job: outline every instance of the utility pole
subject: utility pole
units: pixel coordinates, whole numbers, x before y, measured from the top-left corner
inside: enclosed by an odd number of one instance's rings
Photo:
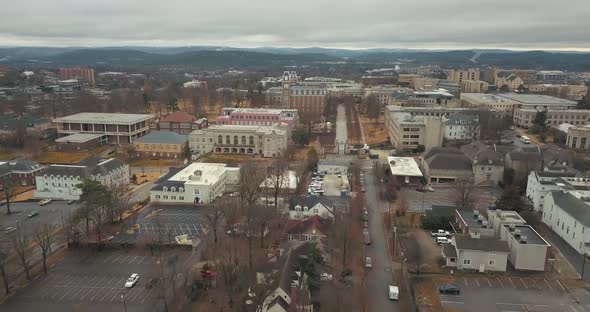
[[[580,279],[584,280],[585,265],[586,261],[586,254],[585,251],[582,255],[582,259],[583,261],[582,266],[582,270]]]
[[[121,299],[124,307],[124,311],[127,312],[127,310],[125,298],[124,294],[119,295],[121,296]]]

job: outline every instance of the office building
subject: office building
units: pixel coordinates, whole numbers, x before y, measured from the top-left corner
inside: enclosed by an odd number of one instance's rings
[[[287,130],[289,135],[297,124],[299,119],[299,115],[297,109],[269,109],[247,108],[223,108],[222,114],[218,117],[217,122],[218,125],[242,125],[265,126],[273,126],[280,127]]]
[[[415,151],[419,146],[423,146],[426,150],[433,147],[442,146],[443,140],[443,126],[442,119],[438,117],[415,116],[410,113],[402,111],[400,106],[387,106],[385,112],[385,125],[389,135],[390,141],[394,148],[405,150],[411,150]]]
[[[548,109],[546,115],[546,122],[548,126],[556,127],[564,123],[576,126],[582,126],[590,123],[590,110],[574,109]],[[537,113],[540,112],[536,109],[530,108],[515,108],[513,116],[513,124],[520,127],[527,128],[533,126],[533,122]],[[577,144],[573,144],[573,138],[571,142],[567,142],[568,146],[575,148],[572,146],[580,146]],[[581,131],[571,133],[582,134],[584,130],[583,127],[578,127]],[[571,136],[575,138],[575,135]]]
[[[487,82],[479,80],[463,80],[461,84],[461,90],[462,92],[471,93],[483,93],[488,91],[489,85]]]
[[[60,68],[60,80],[69,80],[74,79],[82,81],[93,87],[96,85],[95,76],[95,71],[91,68],[86,68],[75,67],[71,68]]]
[[[457,82],[461,84],[463,80],[480,80],[480,73],[479,69],[457,70],[454,69],[449,71],[448,70],[447,77],[448,80]]]
[[[567,75],[565,72],[561,71],[540,71],[538,72],[537,73],[537,81],[547,81],[562,82],[567,80]]]

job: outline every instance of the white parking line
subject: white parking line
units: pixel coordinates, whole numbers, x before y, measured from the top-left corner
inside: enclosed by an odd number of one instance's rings
[[[504,286],[500,279],[499,278],[498,276],[497,279],[502,288],[504,288]]]
[[[139,264],[148,256],[143,256],[142,258],[138,260],[137,264]]]
[[[478,286],[479,288],[480,286],[479,282],[476,276],[474,279]]]
[[[103,301],[111,291],[116,290],[118,290],[118,288],[112,288],[108,290],[107,293],[98,301]],[[123,279],[118,280],[117,284],[123,280],[126,278],[121,278]]]
[[[102,291],[100,290],[96,292],[93,297],[90,298],[91,303],[97,295]],[[116,277],[111,277],[111,279],[109,279],[109,283],[108,281],[106,285],[110,284],[110,282]]]
[[[94,280],[99,276],[94,276],[93,278],[85,283],[86,285],[92,285],[94,284]],[[80,289],[72,295],[72,299],[76,297],[81,291],[85,289],[84,287],[79,287]],[[87,287],[89,286],[85,286]]]
[[[134,298],[130,300],[130,303],[133,303],[134,301],[139,295],[140,294],[144,291],[142,290],[146,288],[142,288],[141,290],[140,288],[138,292],[137,290],[137,294],[133,297]]]
[[[119,262],[121,263],[119,264],[125,264],[125,263],[130,256],[125,256],[118,261]]]
[[[116,255],[112,255],[110,256],[102,262],[104,263],[102,264],[108,263],[106,262],[110,260],[108,259],[110,259],[114,256]]]
[[[148,292],[146,296],[143,297],[140,303],[144,303],[145,299],[148,298],[151,293],[156,286],[155,286],[151,288],[149,292]]]
[[[566,291],[565,287],[563,286],[559,280],[556,280],[557,284],[561,287],[562,291]]]
[[[548,285],[550,289],[553,290],[553,288],[548,282],[546,279],[543,279],[547,285],[547,287]]]
[[[93,288],[89,288],[88,292],[83,295],[79,300],[81,301],[85,299],[84,298],[94,290]],[[102,281],[106,279],[108,277],[106,276],[102,276],[100,280],[95,283],[97,285],[101,285]]]
[[[197,228],[195,224],[192,224],[193,227],[196,233],[193,235],[198,235],[199,234],[199,230]]]
[[[468,283],[466,278],[465,277],[463,278],[465,283],[467,287],[469,287],[469,283]]]
[[[134,256],[129,262],[129,264],[133,264],[133,263],[138,256]]]
[[[523,278],[520,278],[522,282],[526,289],[528,289],[528,287]]]
[[[123,255],[120,255],[118,256],[112,260],[111,264],[114,264],[117,260],[118,262],[118,259]]]
[[[492,285],[490,281],[489,278],[485,278],[487,281],[491,289]]]
[[[516,287],[513,281],[512,282],[512,278],[508,277],[508,278],[511,283],[513,288],[517,288]]]

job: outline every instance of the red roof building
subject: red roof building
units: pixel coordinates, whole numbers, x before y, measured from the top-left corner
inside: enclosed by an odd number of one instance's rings
[[[150,126],[151,130],[169,131],[185,135],[191,133],[192,131],[208,127],[207,119],[203,118],[199,119],[192,115],[182,111],[177,111],[164,117],[159,120],[154,121]]]
[[[321,219],[319,215],[315,215],[310,217],[303,220],[289,220],[287,224],[286,230],[287,234],[289,240],[312,241],[320,240],[327,237],[326,232],[327,232],[328,222]]]

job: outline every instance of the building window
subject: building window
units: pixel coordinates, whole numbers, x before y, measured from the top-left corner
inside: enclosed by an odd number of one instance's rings
[[[162,197],[159,195],[154,196],[157,198],[155,199],[159,199]]]
[[[490,251],[489,254],[492,255],[496,255],[496,252],[494,251]]]
[[[173,200],[176,200],[176,196],[171,196],[172,201]]]
[[[254,138],[255,137],[251,136],[249,138],[249,143],[250,145],[254,145]]]
[[[168,198],[168,196],[167,195],[163,195],[163,199],[167,200]]]
[[[179,196],[179,200],[184,200],[184,196]]]
[[[464,265],[471,265],[471,259],[464,259],[463,262]]]
[[[218,143],[221,144],[223,143],[223,140],[221,135],[219,135],[218,138]]]
[[[488,263],[489,266],[495,266],[495,260],[489,260]]]
[[[241,138],[241,143],[242,145],[246,145],[246,138],[247,137],[243,136]]]
[[[238,145],[239,144],[238,137],[239,136],[234,136],[234,145]]]
[[[226,138],[226,144],[231,144],[231,140],[229,135],[227,135]]]

